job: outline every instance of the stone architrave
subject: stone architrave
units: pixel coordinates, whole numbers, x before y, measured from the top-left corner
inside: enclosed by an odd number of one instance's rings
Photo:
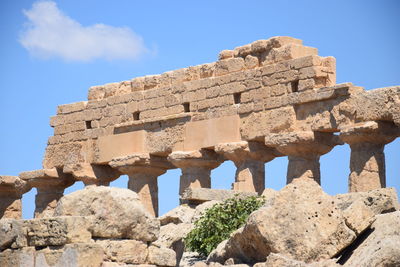
[[[65,165],[63,169],[63,173],[71,173],[75,179],[83,182],[86,186],[91,185],[96,185],[100,186],[101,185],[108,186],[110,182],[111,182],[119,178],[121,174],[118,170],[114,169],[107,165],[100,165],[85,163],[80,163],[76,164]]]
[[[215,147],[215,151],[233,162],[237,168],[235,178],[235,182],[232,186],[233,190],[240,191],[256,192],[260,194],[262,193],[265,187],[265,163],[270,161],[276,157],[278,153],[273,149],[266,147],[263,143],[242,141],[241,142],[227,143],[220,144]]]
[[[187,188],[211,188],[211,170],[218,167],[222,162],[218,154],[210,150],[202,150],[186,152],[182,151],[178,151],[174,152],[169,155],[168,160],[174,165],[182,170],[182,175],[181,175],[179,192],[180,196]]]
[[[334,146],[343,144],[339,139],[339,137],[330,133],[304,131],[302,132],[283,133],[275,134],[270,134],[265,137],[265,144],[270,147],[274,147],[283,154],[288,156],[289,161],[287,175],[287,185],[297,178],[310,178],[315,180],[319,184],[321,183],[320,178],[320,165],[319,160],[321,155],[328,153]]]
[[[349,185],[349,192],[361,192],[386,187],[385,162],[384,148],[385,144],[392,142],[396,137],[400,135],[400,128],[388,122],[380,122],[371,121],[361,123],[341,129],[341,133],[340,138],[345,142],[349,144],[351,149]]]
[[[63,195],[65,188],[71,186],[75,181],[72,175],[64,173],[58,169],[54,168],[52,169],[43,169],[31,171],[23,172],[19,174],[20,179],[26,181],[33,187],[37,187],[37,192],[35,200],[35,205],[36,205],[34,214],[35,218],[51,217],[53,213],[58,201]]]
[[[26,182],[20,179],[16,176],[0,176],[0,219],[7,218],[20,219],[22,215],[22,211],[21,198],[24,193],[28,192],[32,188]]]
[[[113,159],[109,164],[120,172],[129,175],[128,188],[132,190],[138,194],[140,199],[147,210],[154,216],[158,216],[158,187],[157,178],[169,169],[174,168],[171,163],[164,158],[144,153],[145,154],[133,154],[123,157]]]

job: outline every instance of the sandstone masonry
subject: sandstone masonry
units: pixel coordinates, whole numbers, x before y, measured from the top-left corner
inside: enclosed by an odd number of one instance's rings
[[[367,91],[350,83],[336,84],[336,58],[318,56],[317,49],[302,45],[302,41],[291,37],[273,37],[229,50],[222,51],[215,62],[167,72],[162,74],[135,78],[131,80],[90,87],[87,101],[58,106],[57,114],[50,119],[50,124],[54,129],[54,135],[49,138],[43,163],[43,169],[21,173],[18,177],[0,176],[1,217],[18,218],[21,213],[20,197],[33,186],[37,189],[35,218],[47,217],[53,212],[65,189],[77,181],[83,181],[87,185],[107,185],[124,173],[129,176],[128,188],[136,192],[150,213],[158,215],[158,198],[157,177],[174,168],[182,168],[180,194],[187,189],[210,188],[210,172],[226,160],[232,160],[237,168],[234,190],[263,193],[264,187],[264,163],[281,156],[289,156],[287,183],[296,178],[309,178],[321,183],[319,158],[337,145],[349,144],[351,148],[349,190],[353,192],[385,187],[385,173],[384,146],[400,135],[400,86],[383,88]]]

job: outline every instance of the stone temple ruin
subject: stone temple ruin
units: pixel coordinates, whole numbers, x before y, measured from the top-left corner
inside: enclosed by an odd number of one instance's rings
[[[200,65],[120,82],[90,87],[88,95],[88,100],[59,106],[56,115],[51,117],[50,124],[54,129],[54,135],[49,138],[43,163],[43,169],[23,172],[18,176],[0,176],[0,218],[21,218],[21,196],[33,187],[37,188],[35,218],[51,217],[57,204],[65,189],[80,180],[86,185],[105,185],[125,174],[129,176],[128,188],[137,193],[142,203],[151,214],[158,216],[158,195],[157,178],[170,169],[179,168],[183,171],[180,180],[180,194],[189,189],[210,188],[210,172],[226,160],[233,161],[237,169],[232,190],[262,193],[264,189],[264,164],[277,157],[288,156],[287,184],[296,178],[309,178],[321,183],[319,157],[329,152],[337,145],[349,144],[351,149],[349,192],[361,192],[385,187],[385,167],[384,146],[400,135],[400,86],[395,86],[367,91],[350,83],[336,84],[336,62],[334,57],[320,57],[316,48],[304,46],[301,40],[289,37],[273,37],[229,50],[222,51],[216,62]]]

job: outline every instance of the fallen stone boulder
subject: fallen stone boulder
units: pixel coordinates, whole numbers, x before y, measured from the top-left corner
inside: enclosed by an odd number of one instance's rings
[[[278,253],[293,259],[306,262],[317,261],[330,258],[349,245],[356,237],[356,233],[347,226],[341,211],[336,205],[332,197],[323,192],[320,186],[311,179],[296,179],[284,188],[274,197],[273,205],[263,207],[251,214],[245,226],[233,233],[223,248],[219,247],[220,252],[214,251],[209,255],[208,262],[217,261],[222,263],[229,258],[239,258],[245,263],[265,262],[271,252]]]
[[[189,206],[190,205],[183,204],[171,210],[165,214],[159,217],[160,222],[161,226],[166,225],[171,223],[175,224],[186,223],[191,223],[195,212],[195,209]]]
[[[367,231],[357,239],[355,243],[343,252],[339,262],[346,267],[356,267],[360,266],[367,267],[390,266],[400,266],[400,211],[378,215],[377,214],[375,222],[372,225],[369,231]]]
[[[357,201],[362,201],[365,205],[369,207],[371,211],[375,214],[379,214],[396,211],[400,208],[399,204],[396,190],[393,188],[382,188],[364,192],[356,192],[343,194],[339,194],[334,196],[334,200],[337,206],[342,210],[346,209],[353,203]]]
[[[100,238],[122,238],[133,239],[143,241],[153,241],[158,238],[160,222],[146,210],[140,201],[136,193],[128,189],[115,188],[100,186],[89,186],[84,189],[76,191],[61,198],[54,212],[54,216],[86,216],[90,217],[92,221],[90,230],[93,237]]]

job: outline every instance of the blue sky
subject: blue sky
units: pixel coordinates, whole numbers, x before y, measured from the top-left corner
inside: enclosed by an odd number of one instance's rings
[[[219,51],[278,35],[287,35],[302,39],[307,46],[318,47],[320,56],[334,56],[337,60],[337,83],[352,82],[367,89],[396,85],[400,85],[400,2],[395,0],[371,1],[231,1],[194,1],[66,0],[33,5],[36,1],[26,0],[12,1],[0,1],[0,91],[0,174],[15,175],[22,171],[40,169],[48,137],[52,135],[52,129],[49,125],[50,116],[55,115],[57,105],[86,100],[89,86],[130,79],[136,77],[216,61]],[[348,146],[340,146],[321,158],[322,187],[330,194],[346,193],[350,151]],[[160,198],[160,214],[178,205],[179,170],[173,170],[159,178]],[[387,171],[387,186],[395,186],[400,192],[400,141],[397,140],[386,147]],[[266,165],[266,185],[278,189],[284,186],[287,163],[286,158],[278,158]],[[234,178],[234,170],[232,162],[226,162],[212,173],[213,188],[229,188]],[[23,217],[32,217],[35,189],[23,197]],[[126,187],[127,177],[121,177],[112,185]],[[72,191],[82,187],[81,182],[66,190]]]

